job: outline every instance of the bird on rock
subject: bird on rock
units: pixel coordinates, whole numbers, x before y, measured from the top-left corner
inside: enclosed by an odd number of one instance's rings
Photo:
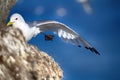
[[[10,18],[10,20],[7,25],[7,26],[11,26],[17,28],[19,28],[22,32],[26,40],[27,41],[28,41],[33,37],[39,34],[39,33],[43,33],[47,31],[52,31],[57,34],[58,34],[58,35],[63,41],[67,42],[71,42],[73,44],[78,45],[76,46],[81,47],[81,44],[87,49],[93,52],[94,53],[98,54],[99,55],[101,54],[90,44],[85,40],[77,33],[66,25],[60,22],[54,21],[35,21],[28,23],[26,23],[24,19],[20,14],[16,13],[14,13]],[[55,36],[49,35],[45,35],[46,38],[44,39],[49,40],[53,40],[51,39]]]

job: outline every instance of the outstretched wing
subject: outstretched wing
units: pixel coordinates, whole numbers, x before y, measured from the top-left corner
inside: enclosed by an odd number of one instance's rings
[[[1,27],[6,25],[6,21],[10,11],[13,6],[16,2],[18,0],[0,0],[0,27]]]
[[[33,26],[34,26],[39,28],[41,32],[50,31],[52,31],[58,34],[58,35],[62,40],[66,42],[70,42],[80,47],[82,43],[84,45],[86,49],[88,49],[93,52],[97,54],[99,54],[99,52],[93,47],[85,40],[78,34],[73,30],[66,25],[62,23],[55,21],[45,21],[41,22],[34,22],[28,25]]]

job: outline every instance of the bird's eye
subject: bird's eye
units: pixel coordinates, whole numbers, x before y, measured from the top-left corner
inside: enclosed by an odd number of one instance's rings
[[[18,20],[18,18],[15,18],[15,20]]]

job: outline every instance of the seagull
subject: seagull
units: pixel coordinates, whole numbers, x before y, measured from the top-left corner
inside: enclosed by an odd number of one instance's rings
[[[28,41],[37,35],[41,33],[43,33],[47,31],[52,31],[57,34],[58,34],[59,37],[65,42],[69,42],[73,44],[79,46],[77,47],[81,47],[81,45],[85,47],[87,49],[96,54],[100,55],[100,53],[90,44],[77,33],[66,25],[60,22],[54,21],[35,21],[28,23],[26,23],[23,17],[18,13],[13,13],[15,14],[11,15],[10,20],[7,24],[7,26],[11,26],[19,29],[22,31],[23,35],[24,36],[26,41]],[[50,40],[55,36],[49,35],[47,36],[46,34],[45,37],[46,35],[46,40],[47,40],[51,39]]]

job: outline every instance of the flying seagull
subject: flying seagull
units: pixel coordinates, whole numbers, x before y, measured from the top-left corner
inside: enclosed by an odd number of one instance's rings
[[[62,23],[55,21],[35,21],[28,23],[26,23],[24,19],[20,14],[16,13],[14,13],[10,18],[10,20],[7,25],[8,26],[10,26],[18,28],[22,31],[24,36],[26,40],[27,41],[28,41],[33,37],[39,34],[40,33],[44,33],[46,31],[52,31],[57,34],[58,34],[58,35],[63,41],[67,42],[71,42],[73,44],[77,45],[79,48],[81,45],[81,44],[87,49],[93,52],[94,53],[98,54],[99,55],[101,54],[91,45],[85,40],[77,33],[66,25]],[[53,36],[51,35],[48,36],[48,40],[53,38]],[[47,40],[47,38],[45,39]]]

